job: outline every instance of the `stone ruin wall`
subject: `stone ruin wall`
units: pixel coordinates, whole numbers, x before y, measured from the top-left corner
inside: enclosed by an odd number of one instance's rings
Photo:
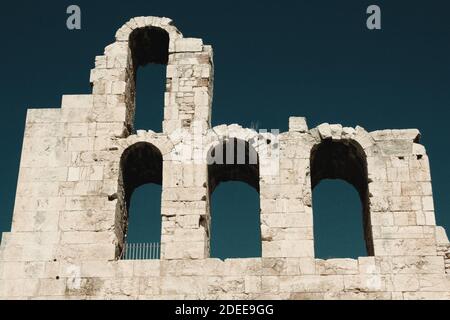
[[[436,226],[429,163],[425,148],[419,143],[420,133],[416,130],[387,130],[368,132],[361,127],[351,128],[325,124],[309,130],[303,117],[290,118],[289,131],[278,134],[263,134],[235,125],[210,127],[213,87],[213,59],[211,46],[204,45],[201,39],[184,38],[168,18],[140,17],[132,19],[119,29],[114,43],[106,47],[104,55],[97,57],[91,75],[92,95],[63,95],[61,109],[28,109],[11,232],[3,233],[0,249],[0,298],[7,299],[450,299],[450,244],[443,228]],[[341,178],[354,185],[361,197],[367,248],[370,256],[357,259],[314,259],[312,188],[324,178]],[[262,253],[261,258],[220,260],[209,258],[210,194],[218,182],[240,178],[256,188],[260,193]],[[162,231],[160,260],[120,260],[127,224],[127,198],[134,187],[146,182],[162,183]],[[134,135],[134,78],[137,67],[148,63],[167,63],[167,87],[165,95],[163,132],[139,131]],[[231,140],[238,140],[259,153],[258,167],[243,166],[230,171],[210,167],[202,160],[208,156],[205,152]],[[179,157],[182,151],[192,146],[193,137],[200,132],[202,148],[195,148],[190,157]],[[135,177],[135,171],[146,173]]]

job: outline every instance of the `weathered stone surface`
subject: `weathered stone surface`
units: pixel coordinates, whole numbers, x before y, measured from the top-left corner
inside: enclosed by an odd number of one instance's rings
[[[308,126],[306,122],[306,118],[302,117],[290,117],[289,120],[289,131],[294,132],[306,133],[308,130]]]
[[[210,127],[214,72],[212,47],[195,38],[184,38],[168,18],[136,17],[129,21],[116,32],[116,42],[106,47],[103,55],[96,57],[95,68],[91,71],[92,95],[63,95],[60,109],[29,109],[27,115],[11,233],[3,233],[0,248],[0,299],[353,299],[450,299],[450,244],[444,229],[436,226],[430,168],[425,147],[419,144],[420,132],[415,129],[367,132],[364,128],[325,123],[309,130],[305,117],[290,117],[288,133],[258,131],[235,124]],[[365,211],[367,246],[374,255],[355,259],[315,259],[312,190],[321,180],[336,178],[351,182],[361,194]],[[211,220],[211,195],[218,184],[230,180],[246,182],[260,193],[261,257],[223,260],[210,258]],[[152,260],[125,260],[123,256],[127,230],[129,199],[133,190],[143,183],[162,184],[160,258]],[[135,73],[138,66],[149,63],[167,64],[163,127],[162,132],[133,127],[136,94]],[[156,61],[136,61],[141,55],[133,55],[140,45],[130,46],[134,33],[151,38],[150,28],[168,34],[168,56],[148,58]],[[235,156],[246,169],[242,171],[234,162],[234,155],[224,158],[232,162],[223,167],[218,163],[220,146],[239,140],[243,151]],[[244,154],[252,154],[257,161],[247,165]]]

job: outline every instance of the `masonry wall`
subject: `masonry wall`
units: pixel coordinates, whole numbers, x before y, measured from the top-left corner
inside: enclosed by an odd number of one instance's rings
[[[450,244],[443,228],[436,226],[428,158],[418,130],[387,130],[368,132],[361,127],[349,128],[325,123],[310,130],[302,117],[291,117],[289,131],[280,134],[260,133],[235,125],[224,125],[211,128],[211,109],[213,90],[213,64],[212,47],[203,44],[202,39],[184,38],[168,18],[140,17],[129,20],[116,34],[116,42],[106,47],[105,54],[96,58],[95,68],[91,71],[92,95],[63,95],[61,109],[29,109],[27,116],[11,233],[3,233],[0,249],[0,298],[9,299],[367,299],[450,299]],[[243,169],[242,180],[257,188],[260,194],[262,253],[260,258],[219,260],[209,258],[210,214],[209,197],[213,187],[211,173],[226,176],[228,172],[210,171],[206,160],[211,150],[230,140],[241,141],[258,155],[257,172],[249,167]],[[162,159],[162,217],[161,260],[120,261],[126,234],[128,216],[122,164],[125,152],[138,143],[148,143],[160,152]],[[353,184],[361,195],[368,258],[325,260],[315,259],[314,250],[312,191],[315,183],[326,178],[341,178]],[[162,133],[133,129],[135,85],[134,77],[138,64],[147,63],[136,58],[134,37],[140,32],[168,36],[167,62],[158,55],[152,63],[167,64],[167,80]]]

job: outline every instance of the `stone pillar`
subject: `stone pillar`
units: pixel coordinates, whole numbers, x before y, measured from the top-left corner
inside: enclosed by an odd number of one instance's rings
[[[372,154],[368,159],[368,165],[370,182],[369,187],[370,192],[371,216],[375,254],[379,256],[412,255],[436,255],[436,242],[435,237],[436,229],[429,163],[424,147],[417,143],[420,133],[416,130],[384,130],[371,133],[377,145],[379,152]]]

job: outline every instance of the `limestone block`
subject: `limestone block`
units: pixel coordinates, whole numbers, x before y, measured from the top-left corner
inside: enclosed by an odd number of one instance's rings
[[[439,226],[437,226],[436,229],[436,240],[437,244],[442,245],[446,245],[450,243],[450,242],[447,236],[446,231],[443,227]]]
[[[20,246],[43,245],[53,245],[59,242],[60,232],[13,232],[9,233],[2,233],[2,240],[1,244],[4,245]]]
[[[354,141],[358,142],[362,149],[366,150],[367,149],[373,146],[374,142],[374,140],[370,134],[363,128],[359,126],[358,125],[355,129]]]
[[[280,280],[279,287],[281,292],[335,292],[344,290],[344,276],[340,275],[332,275],[328,276],[279,276],[279,282]]]
[[[112,264],[105,261],[99,261],[101,260],[97,261],[83,261],[81,264],[81,276],[84,277],[93,277],[108,278],[112,278],[114,275],[114,268]],[[132,276],[132,273],[131,275],[128,276]]]
[[[90,151],[94,149],[94,138],[92,137],[78,137],[74,138],[69,138],[68,141],[68,151]]]
[[[412,153],[413,155],[417,155],[421,156],[426,155],[426,150],[424,146],[416,143],[414,143],[413,146]]]
[[[387,256],[410,255],[436,255],[436,248],[435,239],[426,239],[374,239],[375,254],[378,256]]]
[[[371,215],[371,222],[372,226],[388,226],[399,225],[403,225],[405,224],[400,224],[396,222],[394,222],[394,217],[393,213],[387,212],[372,212]],[[415,215],[413,217],[413,221],[410,223],[415,225]],[[410,225],[408,222],[406,225]]]
[[[103,286],[100,290],[102,291],[97,295],[103,296],[107,299],[123,299],[124,297],[137,296],[139,293],[139,286],[140,278],[134,278],[126,277],[128,278],[103,279],[102,280],[104,281]]]
[[[35,138],[39,137],[43,138],[51,136],[59,137],[64,135],[65,128],[63,123],[55,122],[57,123],[27,123],[25,126],[24,138]]]
[[[65,109],[66,108],[92,108],[93,106],[93,95],[88,94],[90,95],[63,95],[62,98],[61,108]]]
[[[446,292],[404,292],[403,294],[404,300],[450,300],[450,293]]]
[[[411,239],[430,238],[434,238],[433,234],[431,235],[425,234],[422,226],[382,226],[380,229],[380,237],[386,239]]]
[[[60,121],[66,123],[88,123],[93,121],[93,120],[90,116],[91,108],[79,108],[71,107],[73,108],[69,108],[61,109]]]
[[[162,197],[162,201],[205,201],[207,192],[205,187],[190,187],[188,188],[166,188],[166,190],[163,190]]]
[[[264,293],[265,292],[275,293],[279,292],[280,283],[279,280],[278,276],[262,276],[261,279],[261,285],[262,289],[260,290]]]
[[[356,132],[357,131],[353,128],[349,127],[343,127],[342,132],[342,138],[345,139],[352,139],[354,136]]]
[[[313,230],[311,227],[301,228],[279,228],[269,227],[263,224],[261,227],[261,233],[263,240],[267,241],[286,240],[313,240]]]
[[[164,216],[192,215],[197,216],[202,216],[206,214],[207,205],[206,201],[195,201],[189,202],[188,200],[178,201],[174,200],[168,201],[163,200],[161,210],[161,214]]]
[[[422,210],[422,201],[420,197],[413,196],[411,197],[404,196],[402,197],[388,197],[389,205],[389,207],[392,212],[403,211],[415,211]]]
[[[422,189],[423,187],[427,188],[431,188],[431,183],[430,186],[425,185],[428,183],[424,182],[423,183],[417,182],[402,182],[401,185],[401,195],[410,196],[417,196],[424,195],[425,191]]]
[[[286,240],[281,241],[272,241],[268,242],[263,240],[262,247],[263,256],[268,258],[273,257],[287,257],[291,258],[306,257],[314,257],[314,250],[313,241],[309,240],[296,241]]]
[[[180,39],[175,40],[175,51],[178,52],[199,52],[203,51],[203,42],[201,39],[191,38],[184,38]]]
[[[71,259],[84,261],[89,260],[114,260],[116,257],[116,251],[115,245],[111,244],[66,244],[60,246],[56,254],[57,258],[62,259]]]
[[[158,277],[147,277],[145,278],[140,278],[139,289],[139,293],[143,295],[145,295],[144,300],[148,300],[150,298],[147,296],[153,296],[157,299],[159,299],[159,297],[162,297],[160,288],[161,286],[161,279]]]
[[[12,232],[31,232],[35,231],[42,232],[54,232],[58,231],[59,213],[58,211],[44,211],[32,211],[20,213],[16,210],[14,217],[12,227]]]
[[[410,181],[409,170],[409,168],[405,167],[407,168],[387,168],[387,175],[388,181],[397,181],[401,182],[406,181]]]
[[[55,123],[60,122],[61,113],[61,109],[27,109],[26,123]]]
[[[262,274],[262,263],[261,259],[255,258],[249,258],[245,259],[226,259],[220,267],[223,271],[223,275],[236,276],[243,276],[247,275],[252,276],[258,276]]]
[[[364,292],[357,291],[353,292],[331,292],[325,293],[324,298],[322,299],[327,300],[389,300],[394,299],[393,296],[394,295],[389,292]]]
[[[9,299],[25,299],[28,295],[29,297],[36,296],[38,292],[39,281],[32,279],[18,279],[6,280],[0,280],[0,296]]]
[[[435,256],[401,256],[397,257],[392,257],[392,272],[397,274],[444,274],[444,262],[443,257]]]
[[[399,139],[411,141],[417,141],[420,137],[420,131],[416,129],[393,129],[392,131],[392,135],[393,139]]]
[[[96,108],[92,109],[88,114],[87,112],[90,121],[101,122],[124,122],[127,118],[127,110],[125,104],[120,104],[113,108]]]
[[[386,291],[390,290],[389,285],[389,278],[386,276],[374,273],[367,273],[369,274],[353,275],[344,275],[343,277],[344,283],[344,287],[345,291],[356,291],[367,292],[382,291]]]
[[[179,259],[201,259],[205,258],[205,244],[203,241],[199,242],[185,241],[187,242],[175,242],[165,243],[162,251],[164,259],[170,260]]]
[[[262,284],[261,277],[253,276],[246,276],[245,279],[245,288],[244,292],[247,293],[257,293],[261,292]]]
[[[21,167],[19,173],[19,184],[22,182],[47,182],[66,181],[67,177],[68,167],[42,168],[31,168]]]
[[[203,227],[202,228],[194,229],[187,229],[175,228],[174,233],[171,235],[166,235],[164,238],[166,242],[183,242],[187,240],[185,239],[189,239],[189,241],[200,242],[204,241],[205,242],[208,240],[207,235]]]
[[[420,287],[420,291],[431,292],[448,292],[448,289],[450,285],[450,275],[448,274],[425,274],[421,275],[418,275]],[[412,291],[414,290],[409,290]]]
[[[330,139],[332,138],[332,134],[330,125],[328,123],[324,123],[320,125],[317,128],[320,135],[321,139],[326,140],[326,139]]]
[[[286,261],[287,262],[286,267],[286,273],[289,275],[312,275],[316,274],[316,262],[314,258],[303,257],[301,258],[287,258]]]
[[[420,286],[419,280],[419,276],[414,274],[397,274],[392,276],[394,289],[396,291],[415,291],[419,290]]]
[[[404,212],[395,212],[393,215],[394,221],[396,226],[412,226],[419,225],[417,222],[417,216],[416,212],[412,211],[406,211]]]
[[[320,260],[316,260],[316,274],[323,275],[333,275],[354,274],[358,274],[358,261],[351,259],[338,259],[322,260],[318,259]]]
[[[382,196],[384,197],[378,196],[373,196],[371,197],[370,198],[370,208],[371,212],[388,212],[390,211],[390,207],[389,198]]]
[[[189,294],[193,292],[206,295],[207,286],[206,281],[204,277],[170,277],[161,277],[161,287],[160,289],[162,294]]]
[[[412,151],[413,145],[412,141],[404,140],[385,140],[387,141],[380,142],[377,144],[381,147],[380,148],[384,155],[391,156],[407,156],[412,154]]]
[[[295,132],[306,133],[308,130],[308,126],[306,120],[306,118],[302,117],[290,117],[289,120],[289,131],[291,132]]]
[[[368,168],[368,176],[371,181],[380,181],[385,182],[387,178],[387,173],[386,162],[381,159],[378,157],[369,157],[367,158]]]
[[[376,258],[374,257],[359,257],[358,260],[358,269],[360,274],[378,274],[382,273],[381,267]]]
[[[216,270],[211,270],[207,268],[212,265],[209,263],[207,267],[204,260],[162,260],[161,263],[161,275],[166,276],[196,276],[211,275],[215,275]]]
[[[313,219],[311,214],[307,213],[290,213],[288,214],[261,214],[261,223],[269,227],[290,228],[296,228],[313,227]],[[288,210],[284,212],[289,212]]]
[[[384,196],[393,195],[393,183],[391,183],[383,181],[372,181],[369,185],[369,191],[371,196],[380,197]]]
[[[422,197],[422,207],[424,211],[434,211],[434,204],[433,197],[431,196],[425,196],[427,197]]]
[[[132,263],[134,264],[133,275],[136,277],[159,277],[161,274],[161,261],[159,260],[137,260]]]
[[[95,68],[102,69],[102,68],[106,68],[106,60],[107,60],[105,56],[96,56],[95,59]]]
[[[342,125],[338,124],[331,124],[330,127],[331,133],[333,140],[340,140],[342,135],[343,129]]]

